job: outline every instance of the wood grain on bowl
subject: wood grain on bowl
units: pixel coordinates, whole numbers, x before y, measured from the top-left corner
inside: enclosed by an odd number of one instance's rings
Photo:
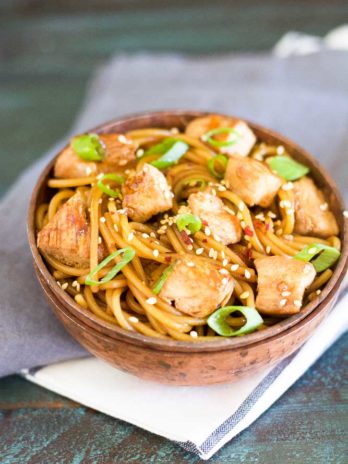
[[[216,337],[216,341],[194,343],[182,342],[170,339],[154,339],[135,332],[130,332],[101,320],[89,311],[77,305],[73,299],[59,287],[47,268],[36,246],[35,213],[38,204],[50,197],[50,192],[46,185],[53,168],[54,160],[46,167],[35,186],[30,205],[28,219],[28,235],[35,268],[39,281],[54,312],[74,338],[93,354],[105,360],[114,366],[143,378],[160,382],[181,385],[199,385],[228,382],[275,363],[292,353],[301,346],[317,326],[329,312],[338,296],[340,284],[344,276],[348,261],[348,244],[347,223],[342,214],[344,207],[341,197],[333,180],[313,157],[292,142],[270,130],[248,122],[258,138],[268,144],[283,145],[291,156],[310,167],[313,178],[326,195],[339,224],[342,243],[342,254],[330,280],[316,299],[307,305],[297,314],[284,320],[269,328],[243,337],[227,338]],[[138,115],[107,123],[90,131],[97,132],[122,132],[147,127],[177,128],[184,129],[188,122],[207,113],[187,111],[166,111]]]

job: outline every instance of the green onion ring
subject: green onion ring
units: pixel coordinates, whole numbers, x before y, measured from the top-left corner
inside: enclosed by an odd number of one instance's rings
[[[311,261],[315,256],[319,254],[317,258],[312,261],[313,266],[317,272],[321,272],[327,269],[333,265],[337,261],[341,254],[340,251],[333,247],[322,244],[317,243],[313,243],[303,248],[299,253],[294,256],[295,259],[301,260],[307,262]]]
[[[161,276],[154,285],[152,289],[153,293],[158,294],[161,290],[165,282],[173,270],[175,262],[165,269]]]
[[[97,185],[104,193],[111,197],[117,198],[121,198],[121,194],[119,190],[114,190],[110,188],[103,183],[104,180],[112,180],[118,182],[119,184],[123,184],[125,180],[123,176],[117,174],[109,173],[111,174],[106,174],[101,177],[98,182]]]
[[[215,168],[215,162],[221,163],[223,166],[225,172],[228,163],[228,159],[225,155],[219,154],[209,159],[207,165],[210,172],[213,176],[219,179],[221,179],[224,177],[224,173],[219,173]]]
[[[85,280],[85,285],[98,285],[109,282],[112,278],[116,276],[119,271],[133,259],[136,253],[134,249],[130,247],[125,247],[127,248],[120,249],[114,252],[107,257],[88,274]],[[93,276],[97,273],[104,267],[113,259],[120,254],[123,254],[121,261],[116,264],[109,272],[106,276],[99,281],[93,280]]]
[[[263,323],[263,319],[255,308],[246,306],[226,306],[217,310],[209,316],[207,322],[210,328],[220,335],[225,337],[238,336],[250,333],[254,331]],[[226,317],[235,312],[241,312],[246,319],[246,323],[239,329],[235,330],[225,321]]]
[[[176,224],[180,232],[187,228],[191,233],[195,233],[199,231],[202,227],[202,223],[198,216],[188,213],[184,213],[186,214],[179,214],[176,219]]]
[[[211,145],[215,147],[224,147],[233,145],[239,141],[241,137],[241,135],[238,131],[233,128],[225,127],[221,127],[223,128],[218,128],[211,130],[202,136],[202,140],[207,142]],[[234,140],[226,141],[219,141],[212,138],[214,137],[212,136],[221,134],[222,133],[228,133],[236,135]]]
[[[288,181],[293,181],[298,179],[306,175],[310,170],[308,167],[302,164],[287,156],[282,155],[268,158],[266,162],[267,162],[271,169],[284,179]]]
[[[173,165],[180,160],[181,157],[186,153],[190,146],[184,142],[179,140],[175,140],[175,142],[159,158],[151,162],[152,165],[159,169],[165,169]]]
[[[102,161],[105,155],[105,149],[98,135],[93,133],[82,135],[74,138],[71,143],[72,148],[77,155],[83,160],[88,161]]]

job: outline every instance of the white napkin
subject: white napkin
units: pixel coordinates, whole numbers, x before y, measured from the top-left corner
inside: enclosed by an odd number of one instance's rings
[[[201,387],[179,387],[163,385],[139,379],[132,375],[116,370],[102,361],[92,357],[83,359],[63,362],[22,372],[28,380],[89,407],[114,417],[131,423],[149,431],[175,441],[185,449],[199,455],[202,459],[207,460],[227,442],[250,425],[274,403],[348,328],[348,293],[336,305],[334,309],[300,350],[271,369],[266,369],[260,373],[251,375],[234,383]]]

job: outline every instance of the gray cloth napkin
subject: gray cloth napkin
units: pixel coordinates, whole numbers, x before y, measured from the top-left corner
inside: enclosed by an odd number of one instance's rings
[[[291,138],[318,157],[328,169],[339,184],[346,197],[348,193],[348,165],[347,161],[348,129],[348,54],[344,52],[326,52],[303,57],[292,57],[281,59],[267,55],[204,57],[191,58],[182,56],[146,55],[116,57],[102,69],[98,71],[90,86],[85,103],[72,132],[80,132],[105,121],[130,113],[160,109],[197,109],[228,113],[249,119],[274,129]],[[52,314],[35,279],[25,231],[26,212],[31,191],[42,168],[60,147],[56,147],[21,176],[2,201],[0,205],[0,280],[1,284],[0,305],[0,377],[23,369],[85,355],[85,351],[70,338]]]

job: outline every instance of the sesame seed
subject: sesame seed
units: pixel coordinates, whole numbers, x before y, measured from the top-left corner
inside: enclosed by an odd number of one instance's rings
[[[246,225],[245,221],[241,221],[240,223],[242,228],[244,229],[246,226]]]
[[[264,221],[265,219],[265,217],[263,213],[260,213],[256,215],[255,218],[259,220]]]
[[[291,241],[295,238],[292,236],[294,235],[288,234],[287,234],[282,237],[289,241]]]
[[[254,155],[254,159],[258,160],[259,161],[263,161],[263,157],[261,153],[258,153]]]
[[[239,212],[237,214],[237,218],[241,220],[243,219],[243,215]]]
[[[271,246],[269,245],[267,246],[266,247],[266,252],[268,255],[271,251]]]
[[[246,291],[242,293],[239,297],[241,299],[245,299],[249,297],[249,291]]]
[[[185,264],[189,267],[195,267],[195,263],[191,261],[190,261]]]
[[[124,159],[125,160],[121,160],[118,162],[119,166],[125,166],[128,162],[128,160]]]
[[[88,166],[89,167],[86,167],[85,171],[88,177],[92,172],[92,168]]]
[[[159,250],[158,249],[154,249],[153,251],[153,255],[154,257],[158,257],[159,255]]]
[[[239,266],[239,264],[234,264],[232,265],[231,266],[231,271],[235,271],[238,270]]]
[[[129,142],[126,137],[122,134],[118,136],[118,141],[124,144],[129,143]]]
[[[140,322],[139,321],[139,319],[137,317],[133,316],[132,316],[128,318],[129,322],[136,323]]]
[[[198,337],[198,333],[195,331],[193,330],[190,332],[190,336],[193,338],[197,338]]]
[[[215,234],[214,233],[213,237],[215,241],[220,242],[221,242],[221,240],[219,236]]]
[[[289,291],[283,291],[281,294],[281,296],[286,297],[290,296],[291,294],[291,292]]]
[[[137,158],[142,156],[144,154],[144,150],[140,148],[140,150],[139,148],[136,152],[136,156]]]
[[[214,249],[212,248],[210,248],[209,253],[209,257],[212,258],[213,258],[214,254]]]
[[[222,283],[223,285],[227,285],[229,281],[229,279],[225,277],[225,278],[222,279]]]
[[[242,211],[245,209],[245,204],[242,202],[240,202],[238,206],[239,210]]]
[[[128,241],[132,241],[135,235],[134,232],[130,232],[128,235],[127,239]]]
[[[211,231],[209,227],[207,225],[204,230],[205,234],[205,235],[210,236],[211,235]]]
[[[328,203],[324,202],[326,203],[321,204],[320,206],[320,210],[323,211],[327,211],[328,209]]]
[[[299,308],[301,308],[302,304],[303,303],[299,300],[294,300],[294,305]]]
[[[78,283],[77,280],[74,280],[72,283],[72,287],[76,287]]]
[[[216,188],[221,192],[226,191],[226,187],[222,185],[220,185]]]
[[[219,273],[220,273],[224,275],[229,275],[229,273],[226,269],[222,268],[220,270],[219,268]]]
[[[222,261],[223,266],[227,266],[229,262],[228,259],[224,258],[226,259],[223,259],[223,263]]]
[[[179,133],[179,129],[175,127],[171,128],[170,132],[173,134],[178,134]]]
[[[156,234],[153,232],[151,232],[150,235],[150,237],[155,238],[156,238]]]
[[[115,231],[118,232],[119,230],[119,229],[117,225],[118,224],[114,224],[113,226]]]
[[[247,279],[250,279],[251,278],[251,274],[250,271],[246,269],[244,273],[244,274]]]
[[[287,209],[286,212],[287,215],[291,215],[295,213],[293,212],[295,212],[293,208],[289,208],[291,209]]]
[[[276,150],[278,155],[283,155],[285,151],[284,146],[280,145],[281,146],[278,146]]]
[[[62,284],[61,287],[64,291],[65,290],[68,288],[68,283],[66,282]]]
[[[196,249],[195,253],[197,254],[195,255],[200,255],[204,252],[204,248],[200,248]]]
[[[224,259],[225,257],[225,253],[222,249],[220,252],[222,258]]]
[[[151,297],[147,299],[146,302],[147,304],[151,305],[155,305],[157,302],[157,298],[155,297]]]
[[[187,249],[190,251],[194,250],[193,249],[193,245],[192,244],[188,244],[190,245],[187,245]]]
[[[344,211],[343,212],[343,216],[346,218],[348,218],[348,211],[346,210]]]
[[[106,221],[105,217],[101,216],[103,217],[100,217],[100,222],[105,223]]]
[[[61,287],[61,285],[60,281],[57,280],[56,282],[59,287]]]
[[[98,244],[101,244],[102,243],[102,239],[99,235],[98,240]]]
[[[150,237],[149,234],[145,233],[142,233],[142,237],[146,239]]]
[[[279,305],[282,307],[286,305],[287,301],[287,299],[285,298],[283,299],[281,299]]]
[[[308,253],[311,254],[315,254],[317,252],[317,248],[316,247],[312,247],[308,249]]]
[[[218,251],[216,250],[214,250],[214,254],[213,259],[215,259],[216,260],[218,256]]]
[[[267,216],[273,219],[276,218],[276,213],[275,215],[272,211],[268,211],[267,214]]]
[[[277,232],[275,232],[277,236],[281,236],[283,232],[283,229],[281,228],[279,229],[275,231]]]
[[[316,294],[319,295],[320,295],[322,291],[319,289],[317,291],[316,289]]]
[[[103,200],[101,197],[98,201],[98,204],[102,204]],[[108,187],[109,187],[109,186],[108,185]]]
[[[286,191],[294,189],[293,188],[293,184],[292,182],[288,182],[284,184],[283,183],[282,190]]]

